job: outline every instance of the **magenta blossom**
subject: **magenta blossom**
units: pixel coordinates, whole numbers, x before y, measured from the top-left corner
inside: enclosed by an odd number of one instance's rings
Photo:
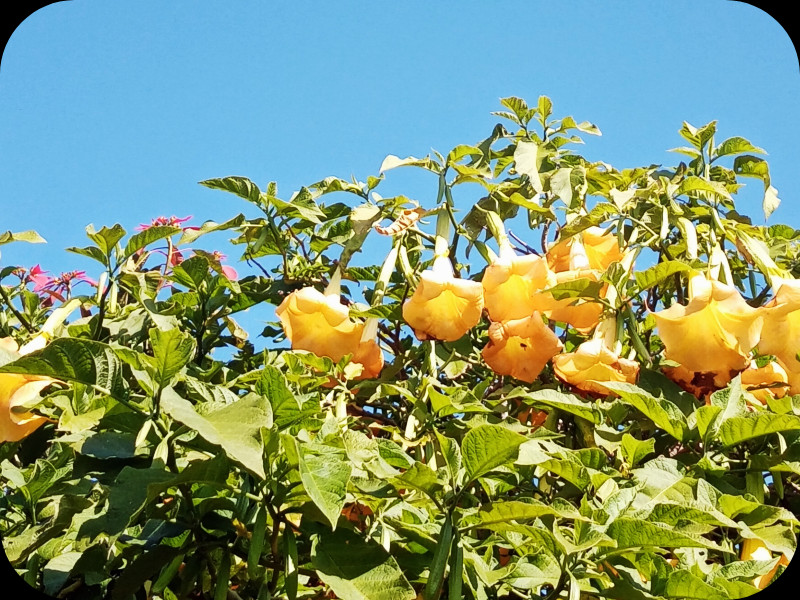
[[[238,274],[236,270],[232,267],[228,265],[221,265],[221,269],[226,278],[230,280],[234,281],[238,280]],[[220,252],[215,250],[212,254],[213,258],[219,261],[225,260],[228,257]]]
[[[173,215],[174,216],[168,217],[161,216],[152,220],[151,224],[141,224],[135,228],[138,231],[143,231],[155,226],[177,226],[191,219],[191,215],[184,218],[179,218]],[[185,227],[182,229],[198,229],[197,227],[193,227]]]

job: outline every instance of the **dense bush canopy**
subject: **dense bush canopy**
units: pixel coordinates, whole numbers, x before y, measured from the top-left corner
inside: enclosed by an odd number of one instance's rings
[[[7,557],[29,585],[61,598],[332,598],[374,600],[453,598],[693,598],[722,599],[747,597],[779,575],[794,554],[800,507],[800,232],[786,225],[758,225],[736,210],[734,199],[745,177],[763,185],[765,218],[780,204],[762,150],[740,136],[716,141],[714,124],[682,126],[679,165],[624,168],[588,161],[572,150],[583,134],[600,135],[594,124],[554,116],[546,96],[533,107],[514,97],[503,99],[499,123],[485,140],[421,158],[388,156],[367,183],[330,176],[281,199],[274,181],[261,188],[243,176],[208,179],[201,184],[235,194],[260,214],[195,227],[176,217],[160,217],[130,234],[120,225],[87,229],[90,245],[68,250],[97,262],[96,270],[51,276],[37,265],[2,266],[0,326],[0,532]],[[380,185],[400,167],[425,171],[432,187],[426,197],[380,196]],[[226,230],[255,274],[240,278],[219,252],[200,250],[203,235]],[[247,309],[265,321],[266,350],[259,351],[236,320]],[[44,241],[30,231],[0,234],[1,243]]]

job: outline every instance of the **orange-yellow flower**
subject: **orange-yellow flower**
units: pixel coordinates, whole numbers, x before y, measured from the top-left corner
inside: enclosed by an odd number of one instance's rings
[[[776,362],[771,362],[762,367],[757,367],[754,360],[750,366],[741,373],[741,380],[742,386],[746,389],[763,404],[766,404],[768,399],[782,398],[787,394],[789,387],[789,380],[786,370]]]
[[[558,338],[543,322],[537,311],[530,316],[505,322],[493,322],[489,328],[489,342],[482,352],[483,358],[496,374],[509,375],[526,382],[531,383],[537,378],[547,362],[561,350],[563,346]]]
[[[582,391],[604,395],[608,393],[608,389],[604,386],[602,382],[620,382],[635,383],[639,372],[638,362],[620,357],[605,345],[602,339],[594,338],[579,345],[575,351],[558,355],[553,358],[553,365],[554,371],[558,378]]]
[[[549,293],[538,294],[534,301],[535,307],[550,319],[555,321],[567,323],[582,333],[588,333],[597,326],[603,311],[603,305],[598,302],[581,298],[565,298],[557,300]],[[556,274],[554,279],[549,287],[582,279],[588,279],[592,281],[598,281],[600,275],[599,271],[588,269],[580,269],[561,272]],[[605,283],[601,289],[601,296],[605,294],[608,287]]]
[[[623,254],[618,244],[617,236],[609,233],[604,233],[600,227],[590,227],[580,234],[587,258],[589,268],[604,271],[611,263],[622,259]],[[547,261],[552,271],[559,272],[570,270],[570,255],[573,244],[577,241],[577,236],[556,242],[547,252]]]
[[[8,373],[0,373],[0,442],[16,442],[28,436],[46,422],[48,418],[33,413],[20,408],[37,397],[42,389],[54,382],[52,378],[47,377]],[[7,352],[19,356],[17,344],[10,338],[0,339],[0,347]]]
[[[665,346],[665,358],[679,363],[689,371],[723,373],[743,370],[749,363],[751,351],[759,340],[763,320],[758,309],[750,307],[734,287],[697,275],[690,280],[690,302],[685,306],[676,303],[669,308],[653,314],[661,338]]]
[[[506,321],[530,316],[536,308],[538,295],[543,289],[554,285],[552,275],[544,258],[532,254],[522,256],[504,255],[501,248],[501,256],[486,268],[482,281],[485,306],[492,321]]]
[[[791,280],[782,280],[772,301],[766,304],[762,310],[764,318],[764,322],[759,343],[759,351],[763,354],[772,354],[779,358],[791,371],[800,371],[800,363],[796,357],[800,349],[800,280]]]
[[[535,308],[540,311],[551,320],[568,323],[582,333],[588,333],[597,326],[603,310],[603,306],[597,302],[580,298],[565,298],[557,300],[549,291],[536,296],[534,300]],[[581,241],[575,238],[570,238],[568,249],[568,270],[563,270],[550,276],[547,287],[552,287],[559,284],[585,279],[592,281],[598,281],[603,272],[591,267],[586,249]],[[601,296],[606,294],[608,287],[605,283],[601,289]]]
[[[762,541],[757,539],[748,538],[743,541],[741,548],[741,560],[750,560],[769,561],[773,559],[773,555]],[[777,571],[779,566],[783,565],[785,567],[789,565],[789,561],[785,555],[781,554],[780,560],[767,574],[759,576],[753,579],[753,585],[759,589],[764,589],[770,584]]]
[[[352,354],[352,362],[363,365],[363,372],[356,378],[376,377],[383,366],[383,355],[373,337],[364,340],[365,324],[350,319],[348,308],[341,303],[338,291],[326,295],[309,286],[290,293],[277,309],[276,313],[291,344],[293,349],[310,351],[318,356],[327,357],[338,363],[345,355]]]
[[[412,297],[403,304],[403,318],[413,329],[419,340],[433,339],[445,341],[454,341],[460,338],[479,322],[483,308],[483,287],[480,282],[455,278],[448,258],[439,255],[434,261],[433,267],[423,272],[419,283]]]

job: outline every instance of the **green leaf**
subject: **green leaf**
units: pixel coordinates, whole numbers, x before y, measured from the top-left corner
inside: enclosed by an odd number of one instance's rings
[[[700,600],[728,600],[728,595],[717,588],[707,583],[697,576],[685,570],[680,570],[672,573],[668,576],[663,593],[664,596],[689,600],[695,599]]]
[[[65,249],[70,252],[88,257],[100,262],[103,266],[108,266],[108,260],[105,254],[97,246],[88,246],[83,248],[75,247],[69,247]]]
[[[248,550],[247,561],[247,567],[248,577],[255,579],[257,575],[259,561],[264,546],[266,531],[267,509],[261,505],[257,513]]]
[[[473,480],[499,466],[511,461],[517,456],[520,445],[526,441],[526,437],[500,426],[487,424],[476,427],[468,432],[464,437],[461,448],[463,461],[469,479]]]
[[[198,432],[200,436],[210,443],[221,447],[230,458],[261,478],[265,477],[262,455],[261,428],[271,428],[273,420],[271,407],[265,399],[252,396],[246,396],[228,405],[205,416],[200,416],[190,402],[179,396],[170,386],[163,390],[160,407],[172,418]]]
[[[655,440],[651,438],[643,441],[637,439],[625,432],[622,439],[621,448],[624,457],[629,466],[634,467],[646,456],[654,452],[655,448]]]
[[[335,530],[345,502],[347,487],[352,471],[351,463],[347,461],[344,453],[334,448],[323,446],[312,447],[307,444],[299,444],[296,438],[286,434],[281,434],[284,447],[291,456],[290,463],[296,461],[301,480],[305,491],[330,524],[332,530]]]
[[[446,566],[448,561],[454,530],[452,520],[452,514],[448,513],[445,516],[440,532],[437,546],[434,552],[433,558],[430,565],[429,576],[422,593],[423,600],[438,600],[443,584]]]
[[[98,247],[104,255],[109,256],[116,245],[126,234],[125,229],[119,224],[115,224],[112,228],[102,227],[100,231],[96,231],[91,224],[86,227],[87,235]]]
[[[591,227],[598,226],[607,220],[612,216],[616,216],[619,212],[617,208],[613,203],[605,202],[600,202],[586,214],[576,218],[562,227],[559,234],[559,241],[567,239]]]
[[[671,276],[676,273],[687,272],[692,270],[690,266],[679,261],[670,260],[660,263],[643,271],[637,272],[634,275],[638,289],[642,291],[659,284]]]
[[[334,533],[324,532],[313,545],[311,555],[311,565],[317,572],[319,578],[331,587],[336,596],[344,600],[414,600],[416,594],[395,560],[380,545],[373,541],[365,541],[354,533],[340,530]]]
[[[734,154],[740,154],[746,152],[752,152],[760,154],[766,154],[766,151],[753,145],[750,141],[742,137],[735,136],[725,140],[713,149],[712,155],[712,159]]]
[[[543,193],[544,189],[539,173],[546,152],[536,143],[532,141],[519,141],[514,152],[515,169],[522,174],[527,175],[533,188],[537,194]]]
[[[126,392],[122,374],[122,364],[111,347],[103,343],[89,340],[73,338],[57,338],[43,349],[24,356],[15,361],[0,368],[1,372],[46,376],[65,381],[73,381],[100,388],[115,398],[125,398]]]
[[[73,551],[63,553],[48,561],[43,568],[43,585],[45,593],[53,597],[62,587],[69,577],[77,561],[83,556],[83,552],[77,552]]]
[[[749,415],[742,417],[732,417],[723,422],[719,428],[718,438],[724,446],[732,446],[747,440],[777,432],[792,431],[800,430],[800,417],[787,414],[781,415],[765,412],[747,414]]]
[[[192,358],[195,351],[195,341],[189,333],[185,333],[176,328],[168,329],[163,331],[157,328],[152,328],[148,333],[154,357],[146,357],[153,371],[154,381],[160,388],[166,387],[172,379]]]
[[[380,173],[399,167],[406,166],[415,166],[420,167],[438,174],[442,169],[441,165],[434,161],[428,156],[421,159],[410,156],[402,159],[393,155],[388,155],[383,161],[379,170]]]
[[[131,236],[126,245],[124,253],[127,256],[131,256],[139,250],[154,242],[171,236],[181,231],[181,228],[176,226],[168,226],[155,226],[149,227],[145,230]]]
[[[697,547],[715,549],[719,550],[718,546],[706,539],[696,535],[677,532],[671,527],[639,519],[620,517],[610,524],[606,533],[617,542],[618,548],[670,548]]]
[[[721,182],[709,181],[700,177],[694,176],[688,176],[680,183],[674,194],[676,197],[684,194],[688,194],[692,192],[704,192],[728,199],[732,198]]]
[[[226,191],[234,194],[257,205],[261,204],[261,192],[257,185],[247,178],[239,176],[229,176],[227,177],[210,179],[198,182],[202,185],[211,189],[216,189]]]
[[[178,241],[178,245],[190,244],[203,235],[217,231],[227,230],[239,226],[244,222],[245,218],[244,214],[240,214],[220,224],[210,220],[206,221],[198,228],[185,228],[182,235]]]
[[[45,239],[41,237],[38,233],[32,230],[28,230],[14,233],[10,231],[0,233],[0,245],[6,244],[11,242],[20,241],[31,243],[46,243]]]
[[[506,396],[507,399],[520,398],[529,401],[538,405],[542,405],[558,409],[572,414],[596,424],[602,423],[603,418],[602,413],[595,404],[582,399],[572,394],[563,393],[556,390],[548,389],[544,389],[528,392],[523,388],[517,388]]]
[[[665,398],[657,398],[635,385],[621,382],[604,382],[604,386],[618,394],[623,400],[637,409],[650,419],[657,426],[679,441],[685,440],[689,430],[685,415],[681,411],[676,405]]]
[[[325,213],[318,206],[309,190],[303,187],[292,196],[288,202],[275,197],[269,197],[269,202],[277,208],[278,214],[282,215],[295,217],[307,220],[313,223],[321,224],[326,217]]]
[[[279,430],[283,430],[304,417],[306,413],[301,411],[298,401],[289,389],[284,375],[276,368],[270,365],[265,365],[255,386],[256,393],[267,398],[272,408],[275,424]]]
[[[781,200],[777,197],[778,190],[770,185],[766,187],[766,188],[762,204],[762,209],[767,220],[780,204]]]
[[[443,488],[442,482],[438,480],[437,474],[429,467],[423,463],[417,462],[403,473],[393,478],[392,482],[394,486],[400,489],[407,488],[412,488],[423,492],[435,501]]]

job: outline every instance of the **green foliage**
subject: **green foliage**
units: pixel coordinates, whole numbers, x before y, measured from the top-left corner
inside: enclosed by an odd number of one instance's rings
[[[501,123],[483,140],[420,158],[389,156],[366,182],[329,176],[282,198],[274,181],[262,187],[239,175],[202,180],[204,187],[233,194],[255,214],[184,228],[181,219],[161,218],[130,236],[121,225],[86,229],[91,245],[67,250],[96,261],[97,290],[82,296],[63,285],[58,298],[32,289],[34,280],[14,265],[0,269],[0,334],[24,346],[24,356],[6,339],[0,351],[0,421],[31,412],[48,420],[22,440],[0,442],[0,531],[7,557],[29,585],[61,598],[340,598],[348,600],[539,597],[570,599],[740,598],[756,592],[755,582],[794,554],[800,509],[800,396],[774,394],[764,403],[740,376],[703,393],[682,389],[664,375],[672,367],[650,313],[687,302],[689,276],[706,271],[734,286],[752,307],[764,306],[780,278],[797,278],[800,233],[785,225],[756,226],[734,206],[742,176],[762,179],[767,218],[780,204],[761,148],[736,135],[715,145],[716,121],[698,128],[683,122],[679,166],[623,168],[588,160],[569,149],[600,130],[590,122],[555,117],[551,100],[543,95],[532,105],[517,97],[502,98]],[[545,290],[556,300],[576,305],[594,301],[617,328],[610,330],[617,359],[638,361],[638,381],[608,382],[591,392],[565,382],[549,363],[531,383],[493,372],[482,353],[493,333],[486,317],[456,342],[420,341],[404,321],[403,306],[429,267],[439,232],[458,278],[480,280],[504,224],[519,253],[547,254],[555,240],[585,239],[598,226],[630,252],[635,269],[616,259],[592,278],[550,282]],[[359,328],[375,318],[384,365],[377,376],[359,377],[362,358],[349,351],[336,359],[297,348],[271,315],[292,292],[307,287],[323,290],[341,274],[346,313]],[[422,170],[434,181],[436,196],[422,206],[405,196],[381,197],[376,191],[398,166]],[[226,231],[254,274],[235,277],[221,255],[197,244]],[[568,354],[593,336],[559,321],[548,323]],[[21,375],[43,386],[12,409],[5,389]],[[247,309],[266,324],[258,339],[234,321]],[[44,241],[33,231],[0,234],[0,243]],[[772,558],[742,556],[745,540],[756,540]],[[462,205],[459,186],[473,186],[480,198],[472,205]],[[773,357],[755,354],[761,366]]]

